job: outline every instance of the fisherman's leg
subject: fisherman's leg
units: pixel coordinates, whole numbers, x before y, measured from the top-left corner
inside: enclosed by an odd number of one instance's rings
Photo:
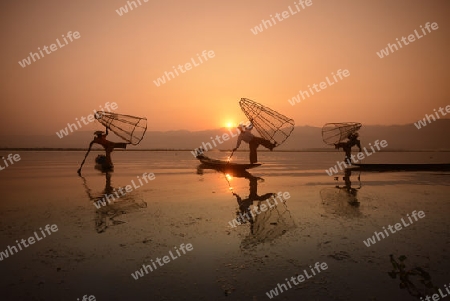
[[[275,146],[276,148],[276,144],[266,139],[262,139],[262,143],[261,144],[265,147],[272,151]]]
[[[262,145],[266,148],[272,151],[273,149],[273,148],[277,145],[273,143],[266,139],[258,137],[253,138],[256,139],[257,143]]]
[[[253,164],[257,162],[257,148],[259,144],[258,144],[256,140],[255,142],[253,141],[254,139],[251,140],[249,144],[250,152],[250,163]]]
[[[128,143],[114,143],[113,147],[115,148],[126,149]]]
[[[111,157],[111,153],[113,150],[113,148],[107,148],[105,149],[106,157],[106,164],[108,167],[112,167],[113,165]]]
[[[351,150],[346,150],[345,154],[346,158],[345,159],[346,163],[351,165]]]

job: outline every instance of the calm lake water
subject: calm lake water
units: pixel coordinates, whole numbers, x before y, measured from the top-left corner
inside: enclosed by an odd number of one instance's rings
[[[75,300],[91,294],[98,300],[269,300],[267,293],[318,263],[326,263],[328,268],[307,280],[279,293],[275,300],[418,300],[412,295],[433,293],[433,289],[425,287],[419,280],[426,275],[410,275],[402,290],[399,275],[394,279],[387,274],[394,270],[389,255],[407,257],[403,271],[395,270],[403,276],[418,267],[427,272],[436,289],[450,283],[448,272],[450,265],[449,204],[450,172],[341,172],[335,176],[328,176],[325,171],[344,158],[342,152],[261,152],[258,159],[263,165],[246,173],[229,175],[214,170],[201,168],[190,152],[117,151],[112,154],[115,172],[105,174],[95,169],[93,161],[98,152],[92,152],[86,161],[81,178],[76,173],[85,153],[76,151],[58,152],[20,151],[21,160],[0,172],[0,252],[6,252],[9,246],[17,246],[16,240],[26,239],[49,223],[58,225],[58,231],[0,261],[2,281],[0,285],[4,300]],[[376,153],[366,159],[365,163],[450,163],[450,152],[413,152],[409,153]],[[425,215],[368,247],[362,242],[391,225],[405,221],[413,211],[423,211]],[[144,173],[154,173],[155,179],[141,185],[105,206],[96,207],[93,203],[121,188],[137,183]],[[131,274],[167,255],[170,261],[136,280]],[[271,193],[289,193],[289,198],[264,211],[257,209],[271,201]],[[238,227],[230,227],[230,221],[250,210],[255,216]],[[192,249],[174,259],[169,256],[183,245],[192,244]],[[248,152],[236,152],[232,162],[248,163]],[[229,152],[208,152],[209,157],[225,159]]]

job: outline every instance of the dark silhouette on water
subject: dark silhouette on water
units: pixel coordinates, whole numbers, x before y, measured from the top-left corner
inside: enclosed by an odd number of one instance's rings
[[[120,143],[112,142],[106,139],[108,133],[108,129],[106,126],[106,131],[105,133],[101,131],[96,131],[94,134],[96,137],[90,142],[89,147],[84,159],[81,164],[79,170],[77,171],[80,176],[81,170],[90,151],[94,143],[102,146],[105,150],[105,161],[101,163],[102,169],[107,170],[112,170],[114,167],[111,157],[111,152],[116,148],[120,148],[125,149],[129,143]]]
[[[359,187],[357,188],[353,188],[352,185],[351,179],[352,171],[348,169],[344,170],[344,175],[343,179],[345,184],[343,187],[339,186],[340,185],[335,186],[345,191],[348,195],[349,200],[348,201],[350,205],[355,206],[359,206],[360,202],[358,201],[357,196],[358,190],[362,187],[360,179],[360,174],[358,175]]]
[[[136,201],[135,197],[136,193],[135,190],[125,195],[110,202],[107,201],[106,195],[112,195],[116,189],[111,185],[111,179],[112,173],[106,171],[105,176],[106,183],[102,193],[94,194],[87,184],[86,178],[80,175],[83,181],[83,185],[90,201],[94,202],[92,205],[96,207],[95,216],[95,228],[98,234],[105,232],[108,227],[126,223],[115,219],[122,215],[137,211],[143,208],[147,208],[147,203],[144,201]],[[94,205],[95,202],[97,206]]]
[[[286,204],[286,200],[282,201],[279,194],[273,193],[258,194],[258,182],[264,182],[263,178],[254,176],[247,171],[233,171],[225,172],[220,169],[216,169],[202,164],[197,167],[197,174],[204,175],[204,169],[211,169],[223,174],[229,186],[230,191],[236,199],[238,206],[236,213],[236,219],[230,223],[237,226],[249,223],[250,229],[250,235],[244,238],[241,244],[241,248],[245,249],[253,247],[261,243],[265,243],[270,242],[283,235],[289,230],[296,226]],[[240,193],[235,192],[230,182],[231,178],[243,178],[249,180],[249,193],[247,197],[242,197]],[[261,210],[262,206],[266,206],[267,210]],[[251,214],[252,211],[257,213]]]
[[[253,233],[253,225],[254,221],[253,216],[250,208],[255,201],[260,202],[267,200],[271,197],[277,194],[273,193],[266,193],[260,196],[257,191],[258,181],[264,181],[264,179],[260,177],[256,177],[245,171],[234,176],[237,177],[243,177],[249,180],[249,193],[246,199],[241,197],[231,189],[232,193],[236,198],[240,210],[236,212],[236,218],[241,224],[245,224],[248,221],[250,225],[251,232]],[[226,178],[230,187],[232,188],[227,176],[226,174]]]
[[[360,143],[360,141],[358,138],[359,134],[355,132],[348,135],[347,139],[349,140],[345,141],[334,144],[336,149],[338,149],[343,148],[343,149],[345,153],[345,162],[349,164],[351,164],[351,150],[353,146],[358,146],[360,153],[362,150]]]
[[[266,139],[260,137],[254,136],[251,132],[253,125],[247,126],[241,123],[237,128],[241,131],[239,135],[238,134],[236,146],[233,150],[233,154],[240,146],[242,141],[249,143],[250,153],[249,157],[251,165],[258,162],[257,157],[257,148],[262,145],[272,151],[277,145],[273,143]]]
[[[417,267],[407,270],[404,261],[408,258],[403,255],[398,258],[399,262],[395,260],[393,255],[391,253],[390,257],[390,261],[393,267],[392,271],[387,274],[393,279],[399,278],[400,282],[399,287],[402,289],[406,289],[410,295],[418,298],[423,297],[427,295],[432,295],[437,292],[438,288],[432,284],[431,280],[431,276],[423,268]]]
[[[293,131],[295,126],[294,120],[268,107],[247,98],[241,98],[239,102],[242,111],[250,122],[249,129],[254,127],[262,138],[270,143],[264,142],[267,146],[266,147],[270,149],[281,145],[289,138]]]
[[[360,171],[357,178],[359,182],[359,186],[355,188],[352,185],[351,177],[352,175],[352,169],[346,169],[342,178],[344,185],[335,185],[335,187],[324,188],[320,192],[322,203],[328,213],[336,214],[345,216],[350,217],[360,217],[362,214],[359,209],[360,203],[358,199],[358,192],[362,187],[360,176]],[[335,177],[335,180],[338,181],[340,177]]]
[[[260,166],[261,164],[256,163],[254,164],[246,164],[230,162],[231,157],[233,153],[230,156],[227,161],[222,160],[212,159],[204,155],[202,148],[195,150],[196,158],[202,163],[202,167],[207,168],[218,170],[225,172],[236,172],[242,171]]]

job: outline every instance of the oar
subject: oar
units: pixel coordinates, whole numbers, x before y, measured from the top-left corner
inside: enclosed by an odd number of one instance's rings
[[[83,166],[88,155],[91,149],[93,143],[91,142],[89,146],[88,150],[82,162],[80,167],[77,172],[80,176],[81,175],[81,171],[82,167]]]
[[[231,154],[228,159],[228,162],[229,164],[230,160],[234,153],[234,149],[233,149]]]

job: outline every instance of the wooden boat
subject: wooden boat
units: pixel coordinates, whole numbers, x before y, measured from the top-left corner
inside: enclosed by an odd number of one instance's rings
[[[196,157],[201,163],[212,168],[222,170],[244,170],[254,168],[260,166],[262,165],[258,163],[254,164],[249,164],[235,163],[221,160],[213,159],[210,158],[202,154]]]
[[[353,163],[352,166],[354,166],[361,170],[372,171],[450,171],[450,164],[363,164]]]

